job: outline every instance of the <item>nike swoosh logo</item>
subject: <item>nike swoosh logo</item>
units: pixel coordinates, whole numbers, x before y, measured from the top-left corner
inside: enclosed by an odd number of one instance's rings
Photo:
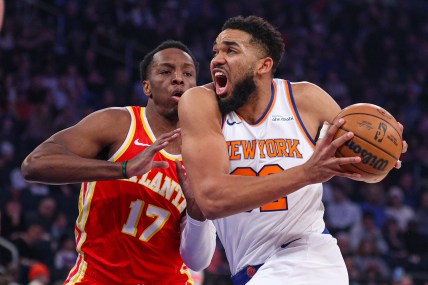
[[[292,243],[300,239],[301,238],[296,238],[298,239],[293,240],[281,245],[281,248],[285,248]]]
[[[231,122],[227,119],[226,123],[231,126],[233,126],[235,124],[242,124],[242,122]]]
[[[135,139],[137,140],[134,140],[134,144],[140,146],[150,146],[150,144],[147,144],[139,142],[139,139]]]

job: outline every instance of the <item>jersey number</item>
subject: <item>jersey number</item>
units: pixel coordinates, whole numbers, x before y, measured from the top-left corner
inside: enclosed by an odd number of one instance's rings
[[[257,173],[253,168],[249,167],[236,168],[231,174],[235,175],[250,176],[264,176],[272,174],[279,172],[283,170],[279,165],[276,164],[272,165],[266,165]],[[288,210],[288,204],[287,197],[283,197],[277,200],[260,207],[260,212],[279,211],[283,211]]]
[[[148,204],[145,212],[145,216],[155,218],[154,222],[146,228],[140,236],[139,239],[146,242],[148,241],[161,229],[168,219],[170,215],[170,212],[166,210],[153,205],[152,204]],[[144,201],[138,199],[130,203],[130,212],[126,224],[123,226],[122,231],[124,233],[135,237],[137,233],[137,226],[139,222],[145,203]]]

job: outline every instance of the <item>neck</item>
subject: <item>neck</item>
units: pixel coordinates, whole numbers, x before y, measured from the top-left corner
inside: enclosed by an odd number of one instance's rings
[[[146,117],[152,131],[156,138],[159,138],[162,134],[173,131],[178,128],[178,118],[169,118],[165,116],[160,114],[153,105],[148,104],[146,108]],[[181,152],[180,145],[181,147],[181,141],[180,137],[169,143],[165,149],[168,153],[173,154],[180,154]]]
[[[264,82],[259,82],[255,91],[251,95],[247,103],[236,111],[237,114],[244,118],[246,122],[252,124],[258,121],[265,112],[269,105],[271,98],[272,93],[271,88],[272,81],[268,81]]]
[[[178,124],[178,115],[174,117],[173,116],[169,117],[166,116],[158,112],[156,106],[149,101],[149,102],[146,108],[146,116],[151,128],[154,133],[156,137],[160,136],[162,133],[169,132],[177,128]]]

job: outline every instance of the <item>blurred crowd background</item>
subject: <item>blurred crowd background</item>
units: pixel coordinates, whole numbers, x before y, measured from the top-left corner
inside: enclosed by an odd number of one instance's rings
[[[62,284],[75,260],[73,225],[77,217],[79,185],[51,186],[25,183],[20,172],[20,165],[24,157],[40,143],[55,132],[74,124],[91,112],[109,106],[144,105],[147,101],[139,82],[138,65],[145,53],[167,39],[181,40],[188,45],[200,63],[199,85],[210,81],[209,67],[213,42],[226,18],[253,14],[264,17],[280,29],[286,44],[286,52],[275,76],[293,81],[310,81],[322,87],[343,107],[360,102],[377,104],[388,110],[405,126],[404,137],[410,146],[408,152],[402,156],[403,166],[400,170],[393,170],[385,180],[374,185],[335,178],[325,184],[324,198],[327,227],[337,239],[347,265],[352,285],[375,284],[428,285],[428,0],[312,0],[283,0],[279,1],[245,0],[6,0],[5,24],[0,34],[0,197],[1,219],[0,256],[0,284],[29,284],[37,276],[45,276],[44,284]],[[204,284],[231,284],[228,265],[219,242],[212,264],[203,272]]]

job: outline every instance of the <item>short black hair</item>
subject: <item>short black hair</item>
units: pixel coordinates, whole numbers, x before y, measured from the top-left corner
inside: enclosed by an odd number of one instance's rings
[[[272,74],[274,73],[284,53],[285,47],[283,39],[281,33],[274,26],[264,19],[257,16],[252,15],[247,17],[239,16],[233,17],[228,19],[224,24],[221,31],[228,29],[235,29],[243,31],[251,35],[252,39],[257,43],[261,45],[265,51],[267,56],[271,57],[273,60]]]
[[[141,81],[147,80],[148,70],[153,60],[153,56],[158,52],[167,49],[172,48],[176,48],[181,50],[188,54],[191,58],[195,66],[196,72],[197,74],[199,69],[199,64],[194,56],[191,52],[189,48],[183,43],[179,41],[173,40],[166,40],[159,45],[154,49],[148,53],[147,53],[143,59],[140,63],[140,77]]]

